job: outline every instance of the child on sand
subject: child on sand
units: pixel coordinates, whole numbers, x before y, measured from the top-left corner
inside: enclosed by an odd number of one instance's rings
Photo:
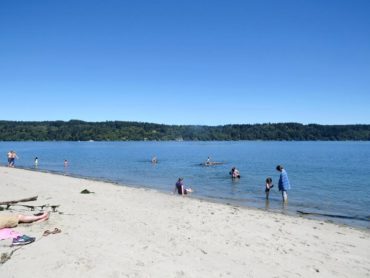
[[[269,198],[269,194],[270,190],[274,185],[272,184],[272,180],[269,176],[267,179],[266,177],[265,190],[266,196],[266,200],[270,199]]]

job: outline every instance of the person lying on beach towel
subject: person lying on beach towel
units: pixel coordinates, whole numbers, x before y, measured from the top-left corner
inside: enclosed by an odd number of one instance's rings
[[[50,217],[49,216],[48,212],[44,212],[39,215],[34,215],[28,216],[20,214],[8,215],[0,215],[0,229],[7,228],[11,228],[15,227],[20,223],[34,223],[41,222],[46,220]]]

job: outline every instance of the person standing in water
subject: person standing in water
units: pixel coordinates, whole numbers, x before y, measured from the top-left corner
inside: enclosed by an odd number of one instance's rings
[[[211,159],[209,155],[205,163],[205,165],[211,165]]]
[[[64,162],[64,166],[65,168],[68,167],[68,160],[65,159]]]
[[[15,159],[18,159],[19,158],[16,153],[16,152],[12,150],[12,152],[11,150],[8,154],[8,166],[10,167],[14,167],[15,165]]]
[[[35,157],[34,161],[34,165],[36,169],[38,166],[38,157]]]
[[[155,164],[159,161],[157,161],[157,157],[154,155],[152,158],[151,162],[154,164]]]
[[[270,190],[274,185],[272,184],[272,180],[269,176],[267,179],[266,177],[265,190],[266,196],[266,200],[270,199],[269,198],[269,194]]]
[[[290,184],[287,173],[283,167],[284,166],[278,165],[276,166],[276,170],[280,172],[279,182],[278,185],[279,191],[281,191],[283,200],[284,203],[288,201],[288,196],[287,191],[291,189],[291,185]]]
[[[12,150],[8,152],[7,155],[8,167],[11,167],[12,157],[12,153],[13,151]]]

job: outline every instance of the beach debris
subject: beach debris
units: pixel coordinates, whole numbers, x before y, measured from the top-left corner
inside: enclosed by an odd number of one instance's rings
[[[16,205],[18,206],[22,206],[28,208],[32,211],[36,210],[34,209],[36,208],[40,208],[38,209],[42,210],[46,207],[50,205],[49,204],[45,204],[43,205]]]
[[[60,229],[56,227],[57,228],[53,228],[55,229],[51,231],[50,230],[46,230],[43,232],[43,236],[47,236],[51,234],[54,234],[61,233],[61,229]]]
[[[203,254],[207,254],[207,252],[205,250],[201,249],[200,250]]]
[[[32,196],[34,197],[25,198],[17,200],[7,201],[2,201],[1,200],[0,205],[5,205],[7,206],[6,210],[7,209],[12,205],[16,204],[20,202],[26,202],[33,201],[37,200],[38,196]]]
[[[22,247],[19,247],[15,249],[8,253],[1,253],[0,258],[0,264],[3,264],[9,260],[10,260],[14,252],[20,249]]]
[[[1,253],[0,260],[0,264],[3,264],[11,258],[11,254],[5,253]]]
[[[89,194],[94,193],[96,192],[92,192],[87,189],[82,190],[80,193],[83,194]]]
[[[57,211],[56,209],[61,205],[52,205],[48,204],[40,205],[31,205],[15,204],[9,204],[6,209],[8,209],[12,206],[20,206],[28,208],[32,211],[33,211],[37,208],[42,211],[46,208],[50,207],[54,213],[55,212]]]
[[[56,212],[58,207],[61,205],[52,205],[49,207],[51,207],[53,212]]]

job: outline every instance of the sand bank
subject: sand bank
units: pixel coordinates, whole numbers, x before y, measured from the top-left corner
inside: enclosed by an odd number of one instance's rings
[[[329,223],[251,209],[241,208],[141,189],[119,186],[107,183],[31,171],[0,167],[0,201],[13,200],[38,195],[38,200],[27,204],[59,204],[59,212],[51,213],[49,221],[30,225],[21,225],[14,229],[37,237],[37,241],[16,251],[8,261],[0,266],[0,277],[150,277],[370,277],[370,232]],[[63,232],[42,237],[43,230],[60,228]],[[8,253],[15,248],[6,247],[6,241],[0,241],[0,253]],[[15,206],[11,212],[29,214],[34,213],[24,208]],[[79,194],[84,189],[94,192],[94,194]]]

